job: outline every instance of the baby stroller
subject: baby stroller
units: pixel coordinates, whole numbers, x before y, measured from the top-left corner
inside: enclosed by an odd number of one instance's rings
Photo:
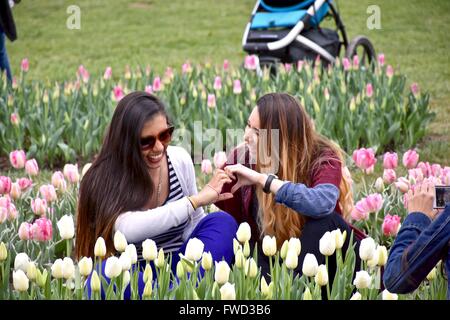
[[[244,51],[258,56],[261,67],[265,66],[274,67],[277,62],[286,63],[293,63],[305,59],[315,59],[318,55],[325,65],[333,63],[340,53],[343,44],[345,51],[345,56],[352,59],[356,54],[360,59],[360,64],[367,67],[375,57],[375,51],[367,36],[357,36],[349,44],[344,26],[338,13],[331,0],[258,0],[252,13],[251,19],[244,32],[242,43]],[[338,31],[318,27],[327,15],[331,15],[334,19]],[[338,30],[341,34],[342,42],[339,37]]]

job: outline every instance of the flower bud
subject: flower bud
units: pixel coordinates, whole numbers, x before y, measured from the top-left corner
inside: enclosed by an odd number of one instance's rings
[[[221,300],[235,300],[236,298],[235,288],[235,284],[231,284],[227,282],[220,288]]]
[[[8,256],[8,252],[7,251],[6,246],[2,241],[0,244],[0,262],[2,262],[6,260]]]
[[[312,300],[312,296],[309,288],[307,286],[306,288],[303,295],[303,300]]]
[[[375,186],[376,191],[380,193],[383,192],[384,188],[384,185],[383,178],[379,177],[376,179]]]
[[[111,279],[114,278],[118,277],[122,272],[122,266],[120,261],[118,257],[113,256],[111,257],[110,257],[106,260],[105,271],[104,271],[106,276]]]
[[[245,260],[246,260],[243,253],[242,254],[242,249],[238,249],[238,250],[235,256],[235,266],[240,269],[243,268]]]
[[[288,249],[292,249],[296,252],[297,256],[299,256],[301,251],[301,243],[299,239],[297,238],[290,238],[288,244]]]
[[[185,272],[182,261],[180,261],[182,260],[178,261],[176,268],[176,274],[178,279],[181,279],[185,277]]]
[[[125,251],[121,253],[119,260],[120,263],[122,268],[122,271],[126,271],[130,270],[131,266],[131,258],[127,251]]]
[[[152,283],[153,282],[150,281],[146,282],[145,287],[143,293],[143,297],[146,298],[151,298],[152,292]]]
[[[358,289],[362,289],[369,288],[369,287],[371,283],[371,277],[367,272],[367,271],[362,270],[364,271],[360,271],[356,272],[356,275],[353,283],[356,287]]]
[[[351,300],[361,300],[362,298],[361,294],[358,292],[355,293],[355,295],[354,293],[350,299]]]
[[[360,258],[364,261],[368,261],[368,260],[372,259],[375,253],[375,244],[374,240],[370,237],[367,237],[361,241],[359,251]]]
[[[236,235],[239,242],[243,244],[249,241],[251,237],[251,230],[250,225],[246,222],[242,223],[241,223],[237,231]]]
[[[313,277],[317,274],[318,270],[318,263],[316,258],[314,254],[307,253],[305,257],[303,262],[302,271],[303,274],[309,277]]]
[[[257,264],[253,258],[251,258],[247,260],[245,266],[245,273],[248,277],[252,278],[256,277],[258,270]]]
[[[157,258],[155,262],[155,266],[159,268],[160,268],[164,267],[165,263],[164,251],[163,248],[160,248]]]
[[[146,239],[142,244],[142,254],[143,258],[147,261],[152,261],[156,259],[158,253],[156,244],[153,240],[149,239]]]
[[[298,257],[297,252],[295,248],[289,248],[286,256],[285,263],[287,267],[288,268],[292,270],[296,268],[298,265]]]
[[[73,238],[75,233],[74,222],[72,216],[68,215],[65,215],[61,217],[61,218],[57,223],[57,225],[59,232],[61,238],[64,239],[68,240]]]
[[[63,268],[63,275],[64,279],[68,280],[74,278],[75,276],[75,267],[72,259],[68,257],[65,257],[62,262]]]
[[[246,258],[249,257],[250,253],[250,248],[249,241],[246,241],[244,245],[243,253]]]
[[[27,271],[26,274],[29,280],[34,281],[36,278],[37,274],[37,270],[36,266],[34,262],[30,262],[28,265]]]
[[[144,283],[148,283],[150,280],[150,283],[153,279],[153,272],[151,267],[150,264],[146,264],[146,265],[143,276]]]
[[[97,273],[98,272],[94,270],[92,274],[92,276],[90,282],[92,292],[100,292],[101,287],[101,283],[99,277]]]
[[[79,271],[82,276],[87,277],[89,276],[92,271],[93,265],[93,263],[92,258],[83,257],[78,263]]]
[[[315,281],[319,286],[323,286],[327,285],[329,280],[328,277],[328,273],[325,265],[321,264],[318,268],[317,274],[315,276]]]
[[[322,255],[326,256],[330,256],[334,254],[336,247],[336,238],[335,236],[330,233],[332,232],[327,231],[322,237],[319,242],[319,248]]]
[[[212,262],[213,262],[211,253],[209,252],[203,252],[202,256],[201,265],[204,270],[210,270],[212,267]]]
[[[64,275],[64,273],[63,268],[64,270],[63,260],[61,259],[57,259],[53,264],[51,267],[52,276],[57,279],[62,279]]]
[[[128,244],[126,239],[124,235],[118,230],[117,230],[114,235],[114,246],[117,251],[121,252],[125,251],[126,248]]]
[[[94,253],[96,257],[100,257],[103,258],[106,254],[106,245],[104,239],[101,237],[99,237],[96,241],[94,249]]]
[[[29,286],[29,280],[25,274],[22,270],[16,270],[18,271],[13,271],[13,285],[15,290],[18,291],[23,292],[28,290]]]
[[[398,300],[398,295],[396,294],[390,293],[386,288],[382,293],[382,300]]]
[[[287,254],[288,248],[288,240],[285,240],[283,243],[283,244],[280,251],[280,255],[283,260],[285,259]]]
[[[16,255],[14,263],[14,270],[16,270],[16,271],[20,269],[21,270],[25,273],[27,270],[29,262],[30,264],[30,259],[26,253],[20,253]]]
[[[262,247],[263,249],[264,254],[269,257],[273,256],[276,254],[277,248],[276,244],[276,240],[275,236],[271,237],[268,235],[266,235],[263,239]]]
[[[136,264],[137,262],[137,252],[136,248],[134,244],[128,244],[125,250],[125,252],[127,252],[128,253],[131,260],[131,264]]]
[[[267,283],[264,277],[264,276],[261,277],[260,286],[261,294],[265,297],[267,297],[269,294],[269,288]]]
[[[214,278],[215,276],[215,281],[220,285],[224,284],[227,282],[228,282],[230,270],[230,268],[227,263],[226,261],[222,261],[218,262],[215,262],[215,273]]]
[[[202,241],[196,238],[192,238],[191,240],[190,238],[186,246],[185,255],[186,258],[191,261],[199,261],[202,256],[204,248],[204,245]]]
[[[235,255],[236,253],[240,247],[242,247],[240,243],[234,238],[233,239],[233,251]]]

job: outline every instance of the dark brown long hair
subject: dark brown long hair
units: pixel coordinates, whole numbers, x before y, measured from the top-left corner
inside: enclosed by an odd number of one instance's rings
[[[343,159],[341,149],[335,144],[315,131],[313,123],[304,109],[296,99],[289,94],[281,93],[271,93],[263,96],[256,102],[260,118],[260,137],[258,141],[258,154],[256,166],[256,171],[263,172],[265,166],[273,167],[273,160],[278,162],[278,169],[276,173],[280,179],[300,183],[311,186],[312,173],[323,163],[333,159],[338,160],[342,165]],[[291,209],[275,203],[274,194],[266,194],[262,192],[261,188],[257,188],[257,195],[260,206],[259,223],[262,228],[262,235],[267,234],[277,237],[277,245],[281,246],[284,241],[292,237],[299,237],[305,221],[303,216]],[[272,129],[278,130],[279,141],[272,141]],[[261,129],[265,129],[267,139],[261,136]],[[272,143],[279,143],[279,148],[273,148]],[[272,151],[276,152],[275,157]]]
[[[93,256],[94,246],[98,237],[104,237],[107,249],[107,255],[111,254],[114,250],[112,234],[116,219],[121,213],[132,210],[137,210],[142,208],[153,192],[153,184],[146,164],[141,152],[139,141],[141,133],[146,122],[150,120],[155,116],[162,114],[168,118],[164,105],[158,98],[145,92],[138,91],[129,94],[120,100],[115,110],[106,134],[99,154],[81,181],[77,211],[76,247],[75,252],[77,258],[84,256]]]

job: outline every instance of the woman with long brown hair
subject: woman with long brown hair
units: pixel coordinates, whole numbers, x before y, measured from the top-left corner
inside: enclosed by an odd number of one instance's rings
[[[169,146],[174,128],[171,124],[162,102],[155,96],[140,91],[127,94],[117,105],[101,149],[97,157],[81,181],[78,204],[76,244],[76,255],[79,260],[82,256],[93,257],[95,241],[101,236],[106,242],[107,256],[116,254],[113,238],[116,231],[121,231],[128,243],[136,244],[138,261],[143,261],[141,243],[148,238],[154,240],[158,248],[173,254],[172,267],[174,272],[179,258],[179,253],[185,253],[187,241],[195,237],[202,241],[206,252],[210,251],[214,261],[225,259],[229,264],[233,257],[232,239],[237,229],[237,224],[231,216],[223,212],[218,212],[205,215],[202,206],[233,197],[230,193],[220,194],[223,184],[232,181],[222,170],[217,170],[211,180],[204,189],[197,193],[195,173],[191,157],[183,148]],[[224,241],[217,242],[218,237]]]
[[[300,238],[302,245],[297,271],[301,273],[303,259],[308,252],[315,255],[319,263],[324,263],[324,258],[319,251],[319,241],[325,232],[339,229],[348,233],[353,229],[343,218],[350,213],[352,206],[351,185],[346,170],[341,149],[335,144],[315,131],[313,123],[304,109],[293,96],[282,93],[273,93],[265,95],[258,100],[248,120],[244,138],[245,144],[235,149],[227,164],[239,163],[226,166],[224,170],[236,182],[225,186],[224,191],[235,193],[233,198],[216,204],[217,206],[233,215],[238,223],[247,222],[251,225],[253,241],[260,241],[264,235],[276,236],[278,248],[287,240],[292,237]],[[269,269],[263,254],[259,254],[263,275]],[[363,234],[357,231],[357,237],[362,238]],[[348,238],[344,250],[348,244]]]

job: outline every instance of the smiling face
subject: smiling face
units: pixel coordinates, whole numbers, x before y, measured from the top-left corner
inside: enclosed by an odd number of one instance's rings
[[[154,146],[150,148],[141,149],[142,154],[144,158],[149,169],[156,169],[160,167],[166,150],[169,143],[168,140],[165,144],[158,139],[156,139]],[[150,137],[158,137],[159,134],[165,131],[168,127],[167,120],[165,116],[161,114],[158,114],[150,120],[146,122],[141,132],[140,138],[145,140]]]
[[[258,109],[256,106],[251,113],[248,119],[247,124],[245,129],[244,140],[248,147],[250,152],[250,156],[252,159],[256,159],[257,151],[257,145],[259,136],[260,124],[260,118],[259,114]]]

